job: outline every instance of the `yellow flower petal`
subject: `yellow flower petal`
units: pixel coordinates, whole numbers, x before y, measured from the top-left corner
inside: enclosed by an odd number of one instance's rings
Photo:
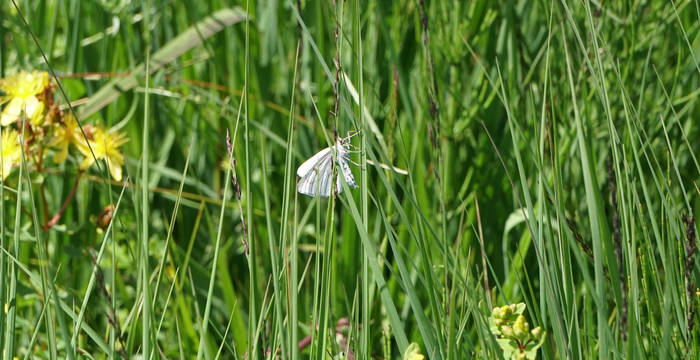
[[[44,113],[45,106],[43,102],[38,101],[36,106],[34,107],[33,112],[30,116],[28,111],[27,113],[29,118],[30,123],[34,126],[41,126],[43,123],[45,118]]]
[[[91,156],[86,156],[78,167],[82,170],[84,170],[90,167],[94,162],[94,158]]]
[[[13,123],[18,119],[21,114],[24,104],[24,100],[20,98],[14,97],[4,108],[2,114],[0,118],[0,125],[5,126],[9,125]]]
[[[58,151],[54,154],[53,159],[53,160],[56,164],[61,163],[67,159],[68,153],[68,144],[64,144],[66,145],[60,145]]]
[[[49,80],[49,76],[48,72],[44,71],[40,71],[34,70],[31,74],[31,83],[32,87],[29,91],[36,95],[44,91],[44,89],[48,86]]]
[[[121,165],[117,164],[114,162],[109,162],[109,160],[108,159],[108,164],[110,173],[115,180],[117,181],[121,181],[122,177],[122,170]]]
[[[21,155],[21,148],[17,131],[13,130],[4,130],[2,133],[2,138],[0,139],[2,147],[2,150],[0,158],[2,165],[0,169],[0,178],[5,179],[11,173],[12,169],[19,164]]]
[[[36,96],[32,95],[28,96],[24,99],[24,110],[27,115],[28,118],[32,118],[35,114],[35,112],[39,109],[43,110],[43,105],[40,109],[40,104],[42,103],[38,100]]]
[[[90,145],[88,145],[88,141],[87,141],[83,138],[78,138],[74,143],[78,150],[83,156],[87,157],[91,157],[93,156],[91,150],[90,152],[90,148],[94,148],[94,144],[90,143]]]
[[[0,179],[1,177],[4,181],[8,175],[9,176],[14,166],[14,164],[7,159],[3,159],[2,168],[0,174]]]
[[[63,123],[56,124],[53,131],[54,136],[50,144],[53,147],[57,148],[57,153],[54,154],[54,162],[59,163],[63,162],[67,157],[70,144],[74,144],[79,147],[77,135],[78,131],[76,122],[74,118],[71,114],[66,114],[63,119]]]

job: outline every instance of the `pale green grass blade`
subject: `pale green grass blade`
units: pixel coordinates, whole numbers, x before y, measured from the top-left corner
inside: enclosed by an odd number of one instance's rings
[[[153,302],[151,302],[150,289],[149,241],[150,212],[149,195],[149,191],[148,187],[149,181],[150,145],[150,122],[149,103],[150,97],[148,91],[144,95],[144,105],[142,146],[141,163],[141,206],[140,210],[141,222],[140,232],[139,265],[141,277],[141,298],[143,303],[142,312],[142,326],[141,330],[142,338],[142,356],[150,356],[151,352],[152,326],[151,328]],[[149,84],[151,72],[149,71],[150,63],[150,56],[147,52],[145,67],[145,88],[149,89]],[[148,26],[148,16],[145,22]],[[150,7],[146,7],[147,12]]]
[[[245,12],[238,8],[230,9],[225,8],[218,11],[194,25],[169,42],[160,49],[152,54],[151,63],[146,65],[142,64],[134,68],[127,77],[114,80],[104,86],[97,92],[91,96],[89,100],[80,111],[79,118],[84,119],[103,108],[117,98],[123,93],[135,87],[138,83],[138,79],[148,74],[152,74],[170,63],[185,52],[202,43],[202,41],[231,25],[247,19]]]

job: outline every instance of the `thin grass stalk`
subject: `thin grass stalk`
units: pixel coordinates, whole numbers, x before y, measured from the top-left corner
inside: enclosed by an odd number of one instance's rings
[[[194,135],[191,139],[182,175],[182,179],[180,182],[169,224],[164,248],[168,249],[176,221],[185,181],[189,167],[190,158],[195,139]],[[153,301],[152,299],[154,305],[156,303],[158,296],[160,282],[162,277],[162,273],[164,266],[167,251],[164,252],[159,263],[156,278],[156,284],[154,288]],[[225,204],[224,200],[221,204]],[[177,279],[177,276],[173,277]]]
[[[280,273],[278,259],[279,250],[285,249],[284,243],[280,246],[276,246],[272,229],[272,224],[270,204],[267,177],[268,179],[267,162],[270,156],[266,156],[267,152],[265,146],[265,141],[261,133],[259,136],[260,148],[260,153],[262,157],[261,165],[263,184],[263,199],[266,216],[266,225],[268,229],[268,244],[271,268],[271,280],[274,292],[273,299],[273,308],[274,312],[273,325],[275,336],[280,338],[281,350],[280,356],[282,360],[286,360],[289,356],[288,349],[290,345],[287,341],[285,334],[283,322],[286,316],[282,309],[282,302],[284,298],[283,284],[280,284]],[[287,223],[282,222],[283,231],[282,242],[285,242]],[[275,357],[277,353],[277,346],[275,345],[270,348],[270,354]]]
[[[8,284],[7,269],[7,265],[5,261],[6,257],[4,253],[0,255],[0,306],[2,306],[0,313],[0,352],[5,348],[6,336],[5,329],[8,319],[8,313],[4,311],[7,304]],[[8,247],[5,241],[5,176],[0,176],[0,245],[3,249],[7,249]],[[2,141],[0,141],[0,169],[4,169],[4,165],[3,146]],[[2,139],[3,131],[2,127],[0,127],[0,139]],[[0,63],[4,64],[3,58],[0,56]],[[4,49],[4,45],[0,45],[0,49]],[[2,14],[2,7],[0,7],[0,14]],[[0,26],[0,36],[2,33],[1,26]]]
[[[201,324],[201,329],[196,359],[200,360],[207,349],[207,338],[210,314],[211,310],[211,304],[214,297],[214,291],[219,255],[220,246],[223,230],[223,224],[226,205],[222,203],[220,211],[218,228],[216,234],[216,241],[214,247],[214,255],[212,261],[212,267],[209,282],[207,296],[204,313]],[[228,196],[229,186],[229,181],[225,181],[224,191],[222,197],[225,200]],[[225,178],[227,180],[232,175],[233,168],[228,167]],[[233,162],[233,152],[229,152],[229,161]]]
[[[216,360],[220,359],[223,348],[226,343],[226,339],[232,322],[231,320],[233,319],[236,308],[235,303],[234,306],[229,316],[229,320],[226,327],[224,334],[222,337],[222,341],[217,352],[215,358],[214,356],[214,360]]]
[[[148,184],[149,178],[149,161],[150,157],[149,150],[150,131],[149,118],[149,91],[144,92],[144,107],[143,126],[141,166],[141,207],[140,256],[139,260],[141,272],[141,298],[143,302],[142,327],[142,356],[146,357],[150,356],[151,352],[150,336],[151,328],[150,322],[152,305],[150,293],[149,272],[150,267],[149,262],[149,194]],[[150,65],[149,50],[146,55],[146,65],[145,88],[149,89],[150,73],[148,70]],[[150,7],[146,6],[146,13],[149,12]],[[146,24],[148,27],[148,17],[146,17]]]
[[[0,42],[0,78],[5,78],[5,69],[7,65],[6,60],[7,57],[6,54],[5,42]],[[0,7],[0,18],[5,18],[6,16],[4,7]],[[0,26],[0,38],[4,38],[5,34],[5,27]],[[4,333],[0,330],[0,340],[4,340]],[[0,341],[0,345],[4,345],[4,341]],[[4,327],[4,322],[0,326]],[[4,316],[0,319],[4,320]]]
[[[316,357],[315,352],[318,350],[316,344],[319,338],[319,331],[318,320],[320,317],[321,307],[320,303],[322,299],[318,295],[321,291],[322,281],[321,283],[322,275],[321,276],[322,267],[321,262],[323,258],[321,246],[323,238],[317,235],[322,234],[321,229],[321,218],[322,214],[321,201],[320,196],[313,199],[315,211],[315,228],[316,240],[314,246],[314,250],[317,255],[315,258],[314,267],[313,300],[311,320],[311,340],[312,344],[309,359],[315,359]]]
[[[245,160],[245,191],[247,223],[250,230],[248,240],[250,252],[247,256],[249,275],[249,296],[250,300],[249,305],[249,326],[258,323],[257,306],[258,274],[257,276],[257,243],[253,235],[254,228],[252,215],[253,213],[253,201],[251,189],[252,180],[250,170],[250,165],[251,159],[249,149],[250,144],[249,127],[249,101],[250,83],[249,72],[250,60],[249,17],[246,17],[245,26],[245,38],[244,81],[245,96],[242,98],[244,109],[244,138]],[[256,339],[257,335],[255,331],[249,331],[248,357],[253,360],[258,359],[258,345]],[[246,0],[246,14],[249,14],[249,1]]]
[[[113,211],[113,215],[103,236],[98,254],[94,258],[94,264],[89,281],[84,294],[82,303],[73,329],[73,335],[70,341],[71,347],[75,349],[78,345],[77,341],[83,321],[83,318],[88,307],[88,302],[91,297],[92,291],[97,279],[98,275],[102,276],[99,264],[105,251],[108,240],[114,240],[107,238],[113,236],[113,224],[119,209],[122,197],[126,187],[123,187],[119,198]],[[107,298],[111,304],[111,296]],[[101,274],[97,274],[99,270]],[[116,319],[115,316],[112,320]],[[103,286],[105,285],[97,283]]]
[[[366,152],[367,142],[366,136],[368,130],[364,116],[364,80],[362,34],[360,6],[360,1],[356,0],[354,16],[355,18],[355,44],[357,51],[358,73],[358,113],[360,128],[360,152],[361,156],[360,161],[361,180],[360,183],[362,216],[362,225],[365,230],[369,232],[368,223],[368,197],[369,187],[367,175],[367,156]],[[363,249],[362,263],[361,296],[361,327],[359,330],[360,339],[359,358],[368,358],[371,353],[370,330],[370,317],[371,311],[370,294],[369,265],[368,252]]]
[[[298,275],[298,237],[296,223],[297,225],[298,203],[297,191],[293,191],[294,195],[294,204],[293,219],[291,233],[291,239],[289,251],[290,272],[289,273],[289,292],[290,300],[289,311],[290,340],[291,359],[295,360],[299,358],[298,333],[298,296],[299,292]]]
[[[287,315],[288,319],[288,333],[290,336],[288,340],[287,346],[290,352],[289,357],[294,360],[299,356],[299,349],[297,343],[297,297],[296,260],[297,256],[296,249],[296,242],[294,233],[291,234],[291,241],[289,241],[289,213],[291,192],[296,193],[291,186],[294,175],[293,167],[292,152],[294,141],[294,127],[295,97],[298,79],[299,59],[301,48],[301,38],[297,43],[297,49],[295,57],[294,75],[287,130],[287,150],[286,154],[284,183],[280,233],[283,244],[290,243],[289,253],[284,247],[280,248],[283,254],[287,254],[283,258],[292,263],[292,268],[291,273],[287,273],[288,277],[287,298],[289,302],[289,306]],[[282,294],[277,290],[276,300]],[[281,312],[279,321],[282,321]],[[288,255],[292,259],[287,258]]]
[[[690,344],[692,344],[693,335],[693,331],[695,324],[695,315],[696,313],[694,296],[695,288],[695,282],[692,278],[692,274],[695,261],[695,253],[697,252],[697,248],[695,228],[695,216],[692,214],[684,216],[683,221],[686,228],[686,237],[684,273],[684,279],[686,291],[687,314],[686,329],[686,335],[688,339],[686,345],[686,352],[690,352]]]
[[[321,269],[321,283],[319,291],[317,295],[319,298],[319,314],[318,329],[316,333],[317,338],[315,342],[315,359],[322,360],[326,357],[327,345],[326,345],[329,334],[328,330],[329,318],[333,305],[331,297],[331,281],[333,273],[333,253],[335,240],[334,221],[335,212],[334,210],[335,196],[330,196],[328,202],[323,240],[323,263]],[[338,169],[333,169],[333,179],[335,179],[335,172]],[[333,180],[330,188],[336,188]]]
[[[593,243],[593,255],[595,278],[595,291],[597,299],[596,313],[597,317],[597,324],[599,347],[599,357],[608,357],[607,324],[607,307],[605,303],[606,296],[605,283],[605,278],[603,270],[603,265],[601,237],[602,236],[600,226],[598,223],[598,210],[596,199],[591,195],[586,197],[586,201],[589,213],[589,218],[591,225],[591,236]],[[582,120],[579,114],[573,76],[566,45],[564,41],[567,65],[567,71],[571,92],[576,128],[577,139],[583,172],[584,182],[586,190],[586,194],[593,194],[598,191],[595,188],[596,181],[594,173],[589,159],[590,153],[589,146],[584,133]]]
[[[6,336],[7,341],[5,345],[5,359],[11,359],[14,355],[14,351],[16,335],[15,323],[16,321],[17,297],[17,267],[14,261],[10,265],[10,287],[8,301],[4,306],[7,306],[3,310],[7,315],[8,322]],[[16,258],[19,253],[19,241],[21,225],[22,203],[21,204],[22,194],[23,167],[20,167],[17,188],[17,196],[15,210],[15,220],[13,232],[13,253]],[[24,153],[24,145],[21,141],[22,153]],[[25,120],[23,119],[23,125]]]
[[[110,303],[109,311],[107,315],[106,315],[108,323],[112,326],[112,333],[116,339],[120,342],[120,356],[125,359],[129,357],[126,353],[126,348],[124,340],[121,334],[121,327],[119,319],[114,308]],[[98,257],[93,254],[92,253],[93,259],[96,281],[103,295],[109,302],[113,302],[113,297],[108,291],[104,283],[104,276],[99,264]],[[110,352],[114,349],[112,344],[110,344]],[[104,246],[100,249],[103,250]]]
[[[38,338],[40,331],[42,327],[41,322],[45,321],[46,311],[48,307],[48,303],[44,303],[41,311],[39,315],[34,324],[34,330],[27,346],[27,349],[31,349],[25,353],[24,360],[29,360],[32,353],[31,348],[32,350]]]
[[[614,249],[618,263],[618,276],[621,287],[622,299],[622,303],[618,305],[619,311],[619,331],[623,341],[627,341],[627,309],[626,282],[623,250],[622,247],[622,239],[620,217],[618,202],[618,198],[617,183],[613,166],[612,159],[608,163],[608,177],[610,193],[610,197],[613,211],[613,231]]]

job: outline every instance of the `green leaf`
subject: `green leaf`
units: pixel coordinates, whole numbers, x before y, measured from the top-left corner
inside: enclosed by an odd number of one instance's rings
[[[503,356],[506,360],[510,358],[519,351],[517,344],[514,340],[508,339],[497,339],[497,341],[500,347],[503,352]]]

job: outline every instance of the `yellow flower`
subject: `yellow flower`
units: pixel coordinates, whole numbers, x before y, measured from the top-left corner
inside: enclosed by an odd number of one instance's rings
[[[17,131],[6,129],[2,131],[2,138],[0,139],[2,147],[2,152],[1,156],[2,166],[0,170],[0,176],[3,180],[9,175],[13,168],[19,165],[21,156],[21,148],[19,140],[19,135]]]
[[[406,351],[403,358],[405,360],[423,360],[424,356],[420,353],[418,344],[414,343],[411,343],[406,349]]]
[[[102,159],[106,161],[110,173],[115,180],[120,181],[122,178],[122,167],[124,163],[124,156],[118,148],[129,140],[124,134],[117,131],[106,131],[96,127],[92,133],[92,138],[89,142],[89,147],[84,138],[76,143],[78,150],[82,153],[85,158],[80,165],[80,169],[86,169],[94,163],[95,159],[99,160]]]
[[[38,120],[44,107],[36,96],[41,94],[48,84],[49,78],[47,71],[36,71],[30,72],[21,71],[4,79],[0,80],[0,89],[7,93],[0,103],[8,101],[4,108],[0,118],[0,125],[5,126],[17,121],[24,110],[28,118],[33,122]]]
[[[78,143],[79,130],[77,122],[72,114],[67,114],[64,118],[63,124],[58,124],[54,131],[54,137],[50,145],[56,147],[58,149],[53,158],[55,163],[61,163],[67,158],[69,146],[72,143]]]

